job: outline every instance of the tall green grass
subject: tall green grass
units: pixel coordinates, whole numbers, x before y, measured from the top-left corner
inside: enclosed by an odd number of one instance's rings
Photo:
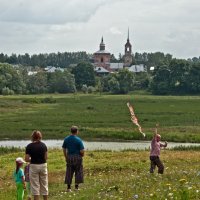
[[[82,139],[92,139],[96,138],[105,139],[139,140],[144,139],[135,125],[133,125],[130,119],[130,115],[126,105],[129,100],[134,106],[136,115],[143,129],[147,136],[144,140],[150,140],[156,123],[159,123],[158,132],[162,135],[162,139],[177,142],[200,142],[200,107],[199,105],[200,97],[196,96],[163,96],[141,95],[81,95],[51,95],[50,100],[55,103],[41,101],[50,96],[46,95],[40,95],[0,97],[0,139],[8,138],[11,139],[29,139],[31,133],[34,129],[38,129],[42,131],[45,139],[63,139],[69,132],[69,128],[73,125],[79,125]],[[35,98],[38,102],[35,103]]]
[[[149,170],[150,164],[148,151],[130,151],[116,152],[100,151],[86,152],[86,156],[84,158],[84,164],[85,182],[80,187],[80,192],[74,192],[74,181],[73,183],[73,193],[66,193],[66,185],[64,185],[65,168],[66,166],[62,150],[49,150],[48,160],[49,182],[49,200],[63,200],[67,199],[76,200],[98,200],[96,199],[110,200],[114,199],[121,200],[141,199],[144,200],[163,200],[167,199],[188,200],[200,200],[200,194],[199,186],[200,172],[199,166],[200,160],[200,151],[187,151],[163,150],[161,153],[161,158],[165,167],[164,175],[158,175],[156,170],[154,174],[149,174]],[[0,180],[0,199],[11,200],[16,199],[15,195],[16,191],[15,184],[12,177],[12,174],[15,168],[15,157],[24,156],[24,151],[0,155],[0,167],[1,171]]]

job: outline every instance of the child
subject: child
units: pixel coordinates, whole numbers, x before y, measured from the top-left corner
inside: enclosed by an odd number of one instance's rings
[[[30,186],[29,171],[30,164],[28,163],[25,167],[24,169],[25,177],[26,186],[27,190],[28,200],[31,200],[31,195]]]
[[[14,178],[16,183],[17,191],[17,200],[23,200],[24,194],[24,189],[26,189],[25,182],[25,178],[23,168],[22,170],[23,163],[24,163],[26,162],[22,159],[24,158],[18,157],[16,160],[16,170],[14,172]]]

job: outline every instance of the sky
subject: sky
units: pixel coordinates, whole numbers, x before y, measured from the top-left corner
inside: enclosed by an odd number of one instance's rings
[[[0,53],[11,55],[12,53],[21,54],[29,53],[30,55],[41,53],[85,51],[91,53],[98,51],[102,35],[108,52],[115,55],[118,59],[119,53],[124,54],[124,46],[126,42],[129,27],[129,38],[132,45],[132,51],[141,53],[146,52],[150,53],[158,51],[171,54],[177,58],[191,58],[200,56],[200,0],[11,0],[0,0]]]

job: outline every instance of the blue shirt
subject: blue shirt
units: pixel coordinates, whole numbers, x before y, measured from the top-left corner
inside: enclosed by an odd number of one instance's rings
[[[81,139],[75,135],[69,135],[71,136],[67,136],[64,140],[62,147],[62,148],[67,149],[67,154],[70,155],[80,155],[80,150],[83,150],[84,148],[84,147],[83,143]]]
[[[14,178],[16,183],[22,183],[23,182],[22,179],[23,175],[24,177],[24,173],[23,169],[19,168],[18,172],[16,174],[16,170],[14,173]]]

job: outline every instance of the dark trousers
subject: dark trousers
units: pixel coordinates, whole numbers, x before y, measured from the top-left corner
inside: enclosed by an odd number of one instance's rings
[[[83,170],[82,157],[79,155],[68,155],[67,159],[67,163],[66,168],[65,184],[71,185],[73,176],[75,173],[75,184],[83,183]]]
[[[153,173],[155,169],[156,165],[158,168],[158,173],[163,174],[164,172],[164,166],[159,157],[160,156],[150,156],[151,165],[150,168],[150,173]]]

